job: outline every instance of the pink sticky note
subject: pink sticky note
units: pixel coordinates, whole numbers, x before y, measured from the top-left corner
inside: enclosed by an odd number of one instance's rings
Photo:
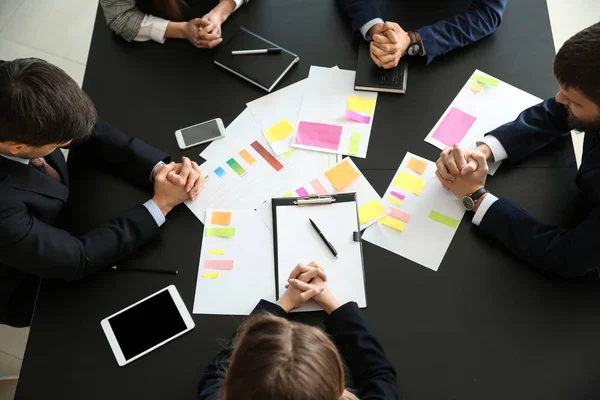
[[[318,195],[324,196],[329,194],[328,192],[318,179],[315,179],[310,182],[310,183],[313,188]]]
[[[349,119],[358,122],[367,124],[371,121],[369,116],[365,116],[350,110],[346,110],[345,116]]]
[[[395,191],[391,191],[390,194],[391,195],[401,200],[404,200],[405,198],[405,196]]]
[[[454,107],[449,112],[433,134],[433,138],[435,138],[448,146],[452,146],[455,144],[460,142],[476,120],[476,117],[468,114]]]
[[[229,270],[233,269],[234,261],[232,260],[205,260],[204,263],[204,269],[223,270]]]
[[[411,215],[393,207],[390,207],[391,211],[391,212],[390,216],[404,222],[409,222]]]
[[[481,91],[477,89],[472,87],[469,87],[467,88],[475,94],[477,94]]]
[[[338,149],[342,133],[342,126],[307,122],[305,121],[301,121],[298,126],[298,131],[296,135],[296,142],[299,144],[321,148],[336,150]]]
[[[296,193],[301,197],[309,197],[310,195],[306,190],[304,187],[299,187],[301,188],[296,189]]]

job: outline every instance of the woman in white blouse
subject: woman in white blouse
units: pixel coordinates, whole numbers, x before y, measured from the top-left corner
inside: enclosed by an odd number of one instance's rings
[[[101,0],[100,1],[107,23],[112,30],[128,41],[144,41],[153,40],[162,44],[168,38],[187,39],[195,46],[199,48],[213,48],[222,42],[221,33],[221,26],[229,16],[233,12],[250,0],[215,0],[219,3],[210,11],[201,18],[194,18],[189,15],[191,10],[189,3],[197,3],[193,0]]]

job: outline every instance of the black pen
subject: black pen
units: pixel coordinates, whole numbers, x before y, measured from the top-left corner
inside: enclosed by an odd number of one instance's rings
[[[114,265],[111,269],[121,271],[141,272],[160,273],[165,274],[178,275],[178,270],[162,269],[137,268],[120,268]]]
[[[323,241],[327,246],[335,257],[339,257],[337,252],[333,245],[326,239],[324,235],[312,219],[309,218],[309,220],[312,225]]]

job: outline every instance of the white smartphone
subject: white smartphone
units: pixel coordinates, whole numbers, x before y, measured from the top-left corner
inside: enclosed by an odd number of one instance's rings
[[[180,295],[173,284],[102,320],[101,325],[115,356],[119,366],[123,366],[145,355],[172,340],[192,330],[195,325]]]
[[[225,129],[222,121],[219,117],[218,118],[208,121],[175,131],[175,135],[180,149],[185,149],[211,141],[224,137]]]

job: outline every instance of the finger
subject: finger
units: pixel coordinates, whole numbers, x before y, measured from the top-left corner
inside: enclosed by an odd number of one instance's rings
[[[176,163],[172,162],[168,164],[161,168],[155,179],[156,180],[162,180],[166,179],[167,175],[174,169]]]
[[[447,179],[453,181],[454,177],[450,174],[446,166],[446,163],[450,153],[451,149],[452,148],[447,148],[441,152],[440,157],[436,163],[437,170],[438,170],[443,178],[443,179]]]
[[[467,166],[466,156],[467,158],[465,150],[458,144],[455,144],[452,152],[454,156],[457,168],[462,174],[462,170]]]
[[[324,271],[318,268],[312,268],[307,271],[301,274],[297,279],[300,280],[304,282],[309,282],[314,278],[319,277],[325,281],[326,281],[326,275]]]
[[[306,265],[302,264],[297,264],[297,265],[292,271],[290,274],[289,279],[294,279],[296,278],[308,270],[308,267]]]
[[[383,63],[382,61],[382,67],[385,69],[389,69],[394,68],[398,65],[399,59],[401,57],[395,56],[394,56],[393,60],[386,63]]]
[[[177,174],[173,171],[170,171],[167,176],[167,180],[173,184],[179,186],[184,186],[185,181],[181,178],[181,176]]]
[[[451,185],[453,184],[453,182],[445,179],[440,175],[439,171],[436,171],[436,175],[438,178],[438,179],[444,188],[444,189],[449,190]]]
[[[484,173],[484,177],[488,172],[488,167],[486,158],[484,154],[480,152],[472,152],[471,156],[478,165],[476,170],[480,171]]]
[[[209,41],[202,41],[201,44],[197,45],[198,48],[213,48],[215,47],[222,42],[222,38],[220,38],[215,40]]]
[[[448,171],[453,177],[460,176],[460,172],[457,167],[455,157],[452,149],[451,148],[447,155],[447,157],[445,163],[444,163]]]
[[[322,286],[318,286],[311,288],[311,289],[300,294],[300,298],[305,302],[320,294],[324,291],[324,287]]]
[[[399,39],[398,36],[394,30],[386,30],[384,33],[385,36],[389,39],[391,43],[397,44],[399,43]]]
[[[398,31],[402,31],[402,29],[397,23],[388,21],[384,23],[381,29],[383,31],[389,30]]]
[[[194,185],[191,190],[191,196],[195,198],[200,194],[204,187],[205,180],[203,175],[197,164],[198,163],[192,162],[193,167],[199,177]]]
[[[378,57],[389,55],[390,53],[387,52],[381,49],[373,44],[371,44],[370,49],[372,54],[373,54]]]
[[[183,180],[183,182],[187,182],[188,177],[192,169],[192,167],[190,159],[186,157],[182,157],[182,166],[181,171],[179,175]]]
[[[373,61],[378,67],[381,67],[381,63],[378,58],[373,52],[373,47],[374,47],[371,43],[371,47],[370,54]]]
[[[203,185],[203,177],[199,168],[196,162],[192,161],[190,164],[190,170],[187,181],[186,186],[186,191],[191,192],[193,188],[199,189],[199,187]]]
[[[220,38],[220,34],[216,33],[214,30],[210,31],[208,30],[211,28],[206,28],[204,31],[196,35],[196,37],[195,41],[199,43],[203,41],[210,41],[215,40]]]
[[[288,282],[291,286],[303,292],[311,289],[317,285],[312,285],[306,282],[304,282],[298,279],[289,279]]]

